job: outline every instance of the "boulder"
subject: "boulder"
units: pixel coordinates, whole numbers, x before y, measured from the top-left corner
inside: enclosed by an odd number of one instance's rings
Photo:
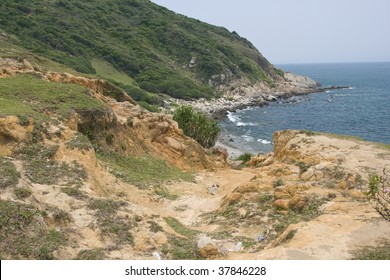
[[[216,244],[209,236],[205,235],[201,235],[198,240],[197,243],[197,248],[199,253],[202,257],[207,259],[212,258],[218,257],[220,254],[218,247]]]
[[[274,202],[274,206],[283,210],[288,210],[289,208],[289,204],[290,200],[286,199],[279,199]]]

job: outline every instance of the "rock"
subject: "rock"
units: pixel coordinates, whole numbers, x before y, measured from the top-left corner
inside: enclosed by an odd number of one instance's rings
[[[238,213],[241,219],[243,219],[247,217],[248,213],[249,212],[245,209],[243,208],[239,208],[241,209],[238,209]]]
[[[283,186],[275,188],[274,197],[276,200],[281,199],[287,199],[291,198],[291,195],[287,192],[286,187]]]
[[[244,162],[241,160],[236,160],[238,161],[233,161],[230,165],[231,168],[236,170],[241,168]]]
[[[315,170],[313,168],[309,168],[306,172],[303,173],[299,176],[301,180],[307,181],[312,180],[314,178],[315,180]]]
[[[219,249],[218,248],[216,244],[209,236],[205,235],[201,235],[198,240],[197,243],[197,248],[199,253],[202,257],[207,259],[210,258],[214,258],[220,255]]]
[[[274,206],[280,209],[284,210],[288,210],[289,208],[289,201],[291,200],[285,199],[279,199],[274,202]]]
[[[305,206],[306,205],[305,200],[301,195],[297,194],[296,193],[289,201],[288,206],[290,209],[297,210],[301,211]]]
[[[162,259],[159,253],[157,252],[153,252],[152,256],[153,255],[157,260],[162,260]]]
[[[264,98],[268,101],[275,101],[278,99],[276,97],[272,95],[269,95]]]
[[[223,160],[226,161],[228,157],[228,150],[225,148],[217,146],[218,147],[214,147],[210,148],[210,152],[215,155],[222,157]]]
[[[218,191],[219,185],[215,184],[213,184],[209,189],[209,194],[214,195],[216,195]]]
[[[242,242],[238,242],[235,246],[234,251],[236,252],[240,252],[242,250],[243,246]]]
[[[259,191],[259,186],[256,182],[253,182],[246,184],[239,187],[237,187],[239,188],[235,191],[242,194],[247,193],[255,193]]]
[[[197,58],[196,57],[192,57],[192,58],[188,66],[190,67],[188,68],[192,68],[196,67]]]
[[[181,153],[184,151],[185,147],[182,143],[175,139],[171,137],[166,137],[165,140],[168,146]]]

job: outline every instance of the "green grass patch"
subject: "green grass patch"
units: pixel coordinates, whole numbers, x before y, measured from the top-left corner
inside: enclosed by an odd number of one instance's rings
[[[170,237],[167,244],[164,245],[161,250],[162,253],[168,256],[168,258],[176,260],[199,260],[203,259],[199,254],[197,248],[196,242],[193,240],[175,237]]]
[[[199,234],[201,232],[194,230],[190,229],[186,227],[176,219],[172,217],[164,217],[165,222],[175,231],[179,234],[189,238],[193,238]]]
[[[75,161],[69,164],[64,162],[58,162],[53,159],[59,146],[54,145],[50,146],[46,146],[39,144],[34,144],[20,148],[15,154],[18,158],[22,159],[25,170],[25,175],[33,182],[41,184],[48,184],[48,185],[61,183],[62,184],[76,184],[85,180],[87,175],[83,167]]]
[[[72,149],[88,150],[92,149],[92,145],[88,137],[80,133],[76,133],[76,135],[66,143],[67,148]]]
[[[159,187],[155,191],[156,195],[161,196],[159,197],[165,198],[169,200],[173,200],[171,201],[178,199],[179,196],[175,194],[170,193],[168,189]]]
[[[306,206],[304,207],[302,211],[297,211],[289,210],[287,214],[279,214],[276,212],[271,215],[272,219],[274,220],[275,224],[274,228],[277,233],[281,233],[291,224],[295,224],[304,221],[309,221],[319,216],[322,212],[318,208],[326,201],[322,200],[314,200],[308,201]]]
[[[240,160],[244,162],[245,163],[246,163],[251,160],[251,159],[253,155],[250,153],[245,153],[241,155],[236,159],[239,160]]]
[[[112,199],[100,199],[98,200],[93,200],[89,203],[88,207],[91,209],[96,210],[97,223],[101,231],[102,237],[108,237],[112,239],[118,246],[128,244],[134,244],[134,238],[131,232],[135,222],[130,217],[126,216],[121,216],[117,213],[120,208],[126,204],[125,202],[110,200]]]
[[[116,69],[109,63],[103,60],[98,59],[94,59],[91,61],[92,65],[96,72],[96,75],[102,78],[110,81],[114,81],[118,83],[120,83],[124,85],[128,85],[132,86],[136,84],[135,80],[123,72],[119,71]]]
[[[32,75],[19,75],[14,77],[2,78],[0,85],[0,102],[2,105],[0,108],[0,116],[13,115],[22,115],[31,117],[38,122],[47,121],[50,117],[46,114],[53,113],[64,118],[71,116],[73,112],[80,110],[102,109],[106,107],[102,102],[92,97],[87,89],[81,86],[73,84],[66,84],[50,82],[41,79]]]
[[[162,249],[162,253],[166,254],[169,258],[174,259],[180,260],[187,259],[202,259],[198,252],[196,241],[196,237],[201,233],[195,230],[190,229],[185,226],[176,219],[172,217],[164,217],[165,222],[171,227],[174,231],[183,236],[183,238],[174,236],[169,238],[168,243]]]
[[[86,199],[88,197],[86,193],[82,191],[76,186],[72,187],[69,186],[61,188],[61,191],[71,197],[73,197],[80,200]]]
[[[3,257],[9,259],[52,259],[54,258],[52,254],[54,251],[67,244],[67,237],[65,233],[54,230],[48,230],[43,221],[42,214],[38,209],[31,205],[22,204],[15,202],[0,200],[0,247]]]
[[[18,182],[20,177],[20,173],[17,170],[14,164],[8,160],[2,157],[0,157],[0,188],[12,187],[16,186]]]
[[[122,180],[126,182],[134,184],[139,187],[142,187],[149,184],[166,182],[167,181],[174,181],[181,180],[190,181],[193,179],[193,175],[187,172],[184,172],[177,168],[170,166],[163,160],[150,157],[142,157],[142,158],[130,156],[123,156],[113,152],[109,153],[97,153],[98,158],[108,164],[111,169],[111,173]]]

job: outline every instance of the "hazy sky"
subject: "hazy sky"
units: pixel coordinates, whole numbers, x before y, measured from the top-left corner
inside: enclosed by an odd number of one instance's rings
[[[390,0],[236,0],[151,0],[154,2],[176,12],[216,25],[225,27],[231,31],[235,31],[245,38],[249,39],[270,62],[275,64],[286,63],[344,62],[390,61]]]

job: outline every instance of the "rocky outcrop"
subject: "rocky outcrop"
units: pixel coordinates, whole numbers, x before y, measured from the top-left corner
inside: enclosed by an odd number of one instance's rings
[[[14,58],[6,58],[0,57],[0,77],[7,77],[14,76],[18,74],[30,73],[34,73],[38,69],[33,67],[27,59],[22,58],[18,59]]]
[[[201,111],[217,119],[225,117],[227,111],[234,111],[246,108],[252,106],[262,106],[270,102],[276,101],[281,98],[287,98],[296,95],[300,95],[324,91],[326,90],[319,87],[321,85],[308,77],[296,75],[292,73],[284,73],[284,76],[274,80],[272,86],[265,82],[261,82],[253,83],[247,79],[239,79],[217,86],[216,90],[222,94],[222,98],[211,100],[201,99],[193,101],[177,100],[172,99],[168,102],[171,104],[174,103],[190,105],[199,111]],[[217,75],[215,79],[222,79],[226,76],[221,73],[221,76]],[[215,86],[211,79],[210,83]]]

